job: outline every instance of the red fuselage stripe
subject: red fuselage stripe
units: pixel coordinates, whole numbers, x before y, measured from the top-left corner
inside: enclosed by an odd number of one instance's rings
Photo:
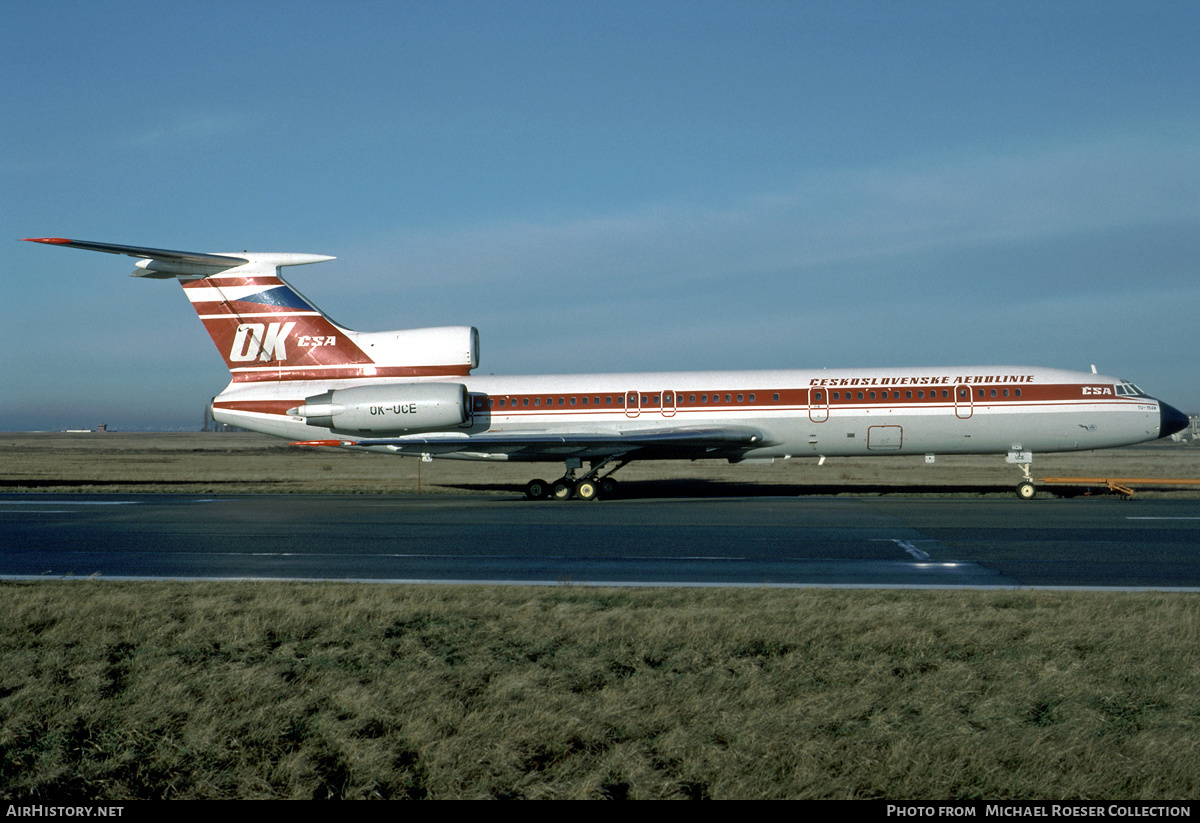
[[[801,414],[816,412],[894,411],[939,409],[947,412],[998,408],[1024,409],[1102,404],[1108,406],[1128,407],[1154,401],[1144,398],[1083,394],[1079,383],[1041,386],[1024,386],[1020,397],[1003,395],[980,397],[965,398],[957,404],[941,397],[901,397],[898,390],[888,390],[888,398],[841,400],[825,400],[809,405],[809,389],[754,390],[686,393],[682,396],[669,392],[628,392],[637,396],[637,405],[626,405],[626,393],[600,392],[576,393],[571,395],[550,393],[490,395],[471,393],[472,412],[496,417],[567,416],[621,413],[630,416],[641,414],[672,414],[706,412],[793,412]],[[281,415],[304,402],[303,397],[285,401],[219,401],[213,404],[217,408]],[[313,370],[283,369],[287,374],[306,373],[312,375],[306,378],[287,376],[285,380],[333,379],[364,376],[361,369]],[[441,367],[378,369],[373,377],[403,377],[447,374]],[[275,369],[252,374],[236,375],[233,382],[273,382],[278,380]],[[663,396],[674,396],[674,403],[663,403]]]
[[[365,363],[361,365],[335,365],[325,368],[312,368],[285,366],[245,367],[252,370],[242,371],[233,366],[232,384],[254,383],[302,382],[354,379],[370,379],[402,377],[460,377],[469,375],[470,366],[441,366],[385,367]]]

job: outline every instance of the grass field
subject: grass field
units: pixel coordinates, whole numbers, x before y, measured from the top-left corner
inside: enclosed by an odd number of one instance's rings
[[[1197,799],[1200,789],[1200,601],[1195,596],[1141,593],[832,591],[828,590],[629,590],[268,583],[200,584],[79,581],[5,585],[0,603],[0,793],[9,799],[250,798],[583,798]]]
[[[251,433],[108,434],[0,433],[0,491],[240,493],[353,493],[520,494],[529,478],[555,479],[563,472],[561,464],[516,464],[439,460],[426,464],[417,459],[344,450],[293,447],[279,439]],[[651,461],[631,463],[616,476],[631,496],[667,496],[781,494],[1011,494],[1022,472],[999,456],[938,456],[934,464],[926,464],[921,454],[879,458],[830,458],[822,467],[812,458],[777,461],[768,465],[730,465],[723,461]],[[1034,477],[1067,476],[1200,478],[1200,446],[1166,443],[1094,452],[1034,455]],[[1138,496],[1200,497],[1200,487],[1138,491]]]
[[[1199,799],[1200,780],[1200,598],[1156,593],[794,590],[642,590],[269,583],[127,583],[81,580],[0,584],[0,797],[51,801],[158,798],[617,798]],[[518,495],[531,467],[404,460],[349,452],[300,450],[257,435],[0,435],[0,491],[342,492],[476,494]],[[932,466],[917,458],[731,467],[721,464],[633,464],[621,474],[634,495],[863,493],[1010,494],[1017,471],[999,458],[941,458]],[[1200,448],[1167,445],[1036,459],[1035,474],[1200,477]],[[1196,497],[1193,490],[1140,494]]]

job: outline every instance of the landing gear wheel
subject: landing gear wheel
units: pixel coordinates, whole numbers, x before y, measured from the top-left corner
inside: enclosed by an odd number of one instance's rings
[[[1016,493],[1019,498],[1023,500],[1028,500],[1033,498],[1036,493],[1036,489],[1033,483],[1028,481],[1022,481],[1016,488]]]
[[[619,484],[616,480],[610,477],[600,478],[598,482],[599,493],[601,497],[607,499],[615,496]]]
[[[535,479],[528,482],[525,488],[525,497],[529,500],[542,500],[548,497],[550,492],[549,485],[546,481],[539,479]]]
[[[555,500],[567,500],[571,498],[575,491],[575,483],[569,479],[564,478],[555,482],[551,488],[550,497]]]
[[[588,480],[581,480],[575,487],[575,496],[581,500],[592,500],[596,498],[598,491],[598,486],[594,481]]]

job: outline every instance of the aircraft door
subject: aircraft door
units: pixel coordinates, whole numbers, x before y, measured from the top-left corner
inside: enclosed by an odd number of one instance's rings
[[[968,385],[959,384],[955,386],[954,390],[955,406],[955,414],[960,419],[969,419],[973,413],[973,399],[971,389]]]
[[[810,421],[817,423],[825,422],[828,418],[829,412],[829,403],[828,390],[821,388],[819,389],[810,389],[808,397],[808,410]]]
[[[665,417],[673,417],[676,412],[676,397],[674,392],[670,390],[664,390],[662,393],[661,414]]]
[[[877,425],[868,427],[867,448],[873,451],[899,451],[902,446],[902,427],[897,425]]]
[[[636,391],[627,391],[625,397],[625,416],[632,418],[637,418],[640,414],[640,394]]]

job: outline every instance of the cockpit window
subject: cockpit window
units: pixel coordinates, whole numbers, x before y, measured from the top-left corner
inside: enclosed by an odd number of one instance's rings
[[[1127,381],[1123,381],[1115,386],[1116,395],[1121,396],[1142,397],[1147,396],[1139,387]]]

